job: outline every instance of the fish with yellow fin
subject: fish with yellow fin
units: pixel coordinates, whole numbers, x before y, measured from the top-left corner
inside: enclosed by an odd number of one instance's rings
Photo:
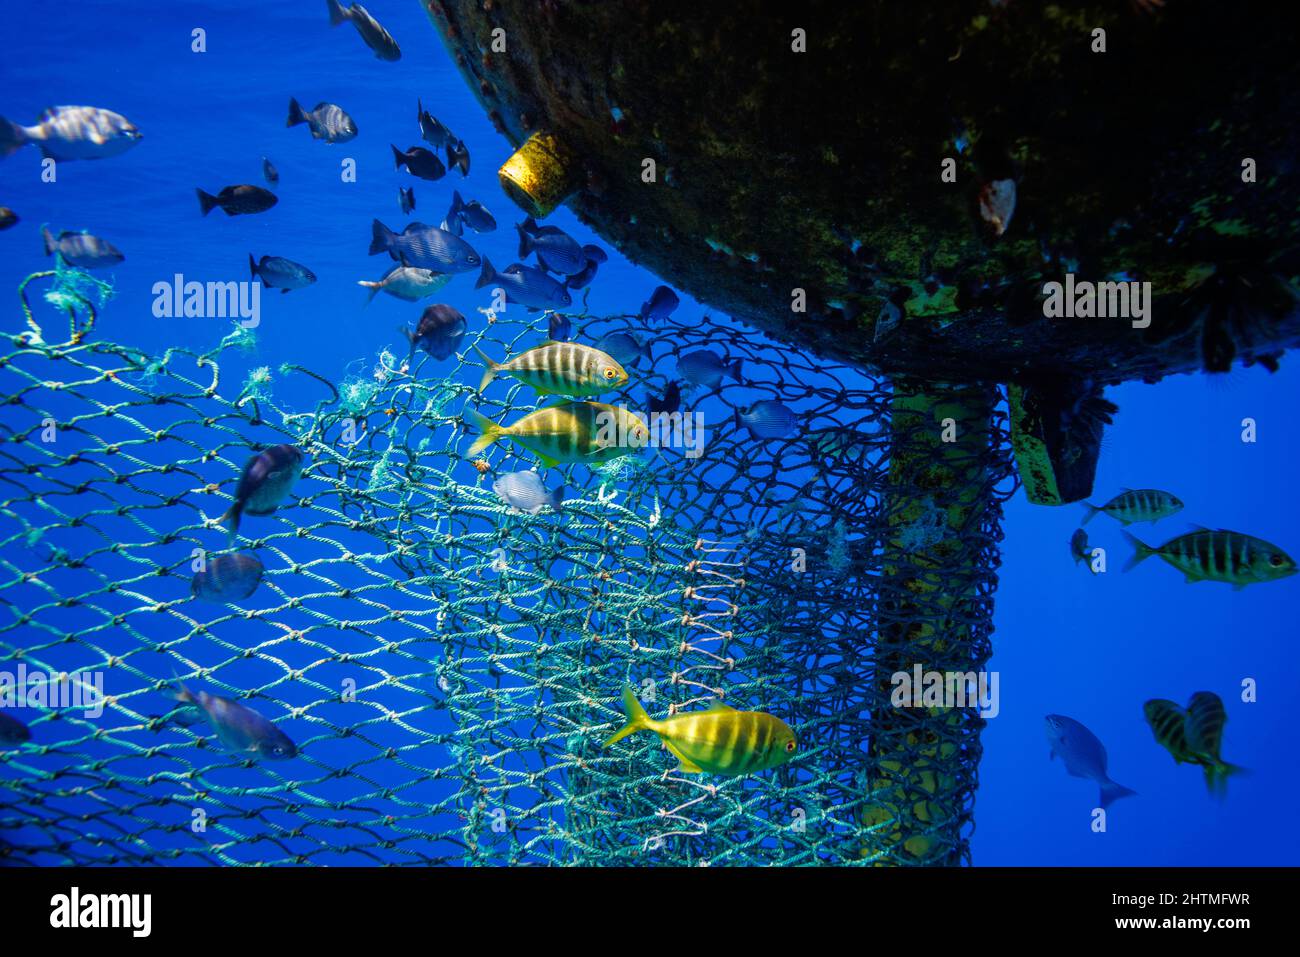
[[[482,433],[466,453],[470,457],[505,438],[509,438],[535,454],[545,467],[573,463],[597,465],[645,447],[650,439],[648,426],[640,417],[624,408],[591,401],[568,401],[538,409],[506,427],[469,408],[463,415]]]
[[[680,761],[678,771],[691,774],[708,773],[729,776],[752,774],[785,764],[798,750],[796,735],[784,722],[769,713],[751,711],[737,711],[718,700],[706,711],[678,714],[660,721],[650,718],[631,687],[625,687],[622,697],[627,723],[604,743],[605,748],[638,731],[647,730],[657,733],[665,747]]]

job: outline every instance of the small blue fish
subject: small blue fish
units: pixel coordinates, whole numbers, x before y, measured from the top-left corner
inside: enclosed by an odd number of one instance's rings
[[[416,202],[414,194],[413,187],[405,188],[399,187],[399,205],[403,214],[409,215],[416,207]],[[458,231],[455,235],[459,235]]]
[[[572,327],[570,319],[566,315],[559,313],[551,313],[549,318],[548,331],[548,339],[555,342],[568,341],[572,333]]]
[[[198,710],[205,716],[223,745],[234,753],[254,755],[270,760],[283,760],[292,758],[298,753],[295,744],[269,720],[253,709],[238,702],[202,691],[195,696],[182,683],[178,689],[167,694],[175,700]]]
[[[1104,747],[1094,734],[1077,721],[1068,717],[1053,714],[1045,717],[1046,732],[1050,747],[1050,758],[1061,757],[1070,776],[1094,780],[1100,787],[1099,807],[1106,808],[1114,801],[1138,793],[1112,781],[1107,774],[1107,755]]]
[[[263,516],[273,514],[288,496],[290,490],[303,468],[303,453],[292,445],[279,443],[251,456],[245,466],[235,490],[235,501],[219,521],[232,535],[238,531],[241,518],[244,514]]]
[[[797,416],[792,410],[777,400],[759,400],[745,413],[737,408],[735,418],[737,429],[743,424],[747,426],[755,437],[770,439],[782,438],[794,431],[797,426]]]
[[[544,506],[548,505],[555,509],[559,508],[563,500],[564,487],[562,485],[554,491],[547,491],[538,472],[529,470],[508,473],[497,478],[493,483],[493,490],[503,501],[512,507],[529,514],[538,514]]]
[[[446,359],[455,352],[466,332],[467,324],[464,315],[447,304],[437,304],[425,308],[414,332],[403,330],[409,341],[411,356],[418,347],[437,360]]]
[[[652,359],[649,343],[643,343],[631,334],[624,332],[614,332],[605,334],[596,344],[596,348],[611,356],[625,366],[637,364],[641,358]]]
[[[737,359],[729,365],[717,354],[708,350],[702,350],[679,357],[677,365],[678,373],[696,385],[711,389],[718,388],[724,376],[729,374],[733,379],[740,380],[742,360]]]
[[[203,570],[197,573],[191,583],[191,593],[194,598],[223,603],[242,600],[251,596],[259,586],[264,570],[262,563],[254,555],[243,553],[233,553],[215,556],[207,561]]]
[[[377,219],[372,222],[372,239],[369,250],[370,256],[387,252],[392,259],[402,261],[407,265],[444,273],[458,273],[478,268],[482,262],[478,253],[465,241],[447,231],[418,222],[409,224],[400,234],[394,232]]]
[[[496,231],[497,222],[490,212],[477,199],[465,203],[458,191],[453,191],[453,201],[446,218],[446,224],[452,224],[445,227],[457,235],[461,235],[462,224],[479,233]]]
[[[679,298],[671,288],[661,285],[654,290],[649,300],[641,305],[639,317],[643,320],[667,319],[680,304]]]
[[[30,730],[25,723],[0,711],[0,743],[15,745],[30,740],[31,736]]]
[[[482,270],[475,288],[481,288],[494,284],[505,291],[507,301],[523,305],[530,310],[555,309],[566,308],[572,304],[572,299],[567,289],[544,271],[517,263],[498,273],[484,256]]]
[[[441,160],[435,153],[423,147],[414,146],[405,151],[401,151],[395,145],[389,144],[394,156],[395,170],[405,167],[411,175],[430,181],[437,181],[446,175],[446,169]]]
[[[527,217],[523,223],[515,225],[519,236],[519,247],[518,254],[521,260],[536,251],[539,262],[549,271],[567,276],[575,275],[583,271],[588,262],[581,245],[557,227],[551,226],[539,226],[532,217]]]
[[[436,149],[444,148],[455,139],[449,130],[428,112],[423,110],[422,102],[417,98],[417,117],[422,138]]]
[[[1086,532],[1082,528],[1078,528],[1073,534],[1070,541],[1070,549],[1076,564],[1082,561],[1090,562],[1091,558],[1091,553]]]
[[[279,183],[279,175],[277,169],[268,158],[262,156],[262,167],[264,178],[268,183],[273,185]]]
[[[681,399],[681,391],[678,383],[674,380],[669,382],[662,398],[648,394],[646,398],[648,411],[652,414],[659,413],[672,414],[680,409]]]
[[[117,248],[107,241],[87,233],[64,231],[56,239],[47,227],[42,227],[41,231],[47,256],[56,252],[69,264],[86,270],[108,267],[124,261],[124,256]]]
[[[600,265],[608,260],[607,254],[601,249],[594,245],[588,244],[582,246],[583,253],[586,258],[586,265],[582,271],[568,278],[565,284],[571,289],[583,289],[594,280]]]
[[[291,290],[303,288],[316,282],[317,278],[311,270],[300,264],[282,257],[274,256],[264,256],[258,263],[250,253],[249,264],[251,279],[259,280],[269,288],[279,288],[285,294]]]

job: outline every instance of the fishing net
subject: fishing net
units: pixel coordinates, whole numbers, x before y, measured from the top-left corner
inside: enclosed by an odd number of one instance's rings
[[[512,509],[491,490],[495,475],[535,466],[533,456],[505,442],[470,460],[466,405],[508,424],[539,404],[531,389],[502,378],[479,398],[471,343],[499,359],[540,342],[538,320],[519,309],[473,317],[458,354],[442,363],[400,347],[353,366],[339,383],[295,365],[262,366],[252,332],[238,328],[205,354],[176,348],[154,356],[95,338],[94,317],[103,294],[83,273],[65,269],[24,282],[25,327],[9,334],[0,364],[0,672],[103,673],[104,714],[51,704],[9,712],[31,725],[30,742],[0,745],[0,862],[12,864],[960,864],[968,860],[982,721],[974,707],[894,708],[890,675],[903,671],[979,672],[988,657],[1001,504],[1013,490],[1004,417],[991,387],[887,382],[777,346],[722,319],[657,320],[573,313],[575,342],[625,330],[649,346],[620,402],[645,415],[645,393],[662,394],[679,356],[705,349],[741,363],[741,381],[688,393],[681,408],[708,423],[703,454],[655,447],[591,470],[581,464],[544,472],[549,488],[565,480],[564,504],[531,514]],[[600,746],[624,721],[619,695],[631,683],[653,717],[702,709],[713,699],[782,717],[800,738],[794,761],[746,778],[685,774],[650,732]],[[308,461],[289,501],[271,516],[245,518],[237,545],[266,566],[261,586],[248,600],[220,605],[190,596],[195,560],[230,548],[217,522],[252,451],[283,441],[300,447]],[[290,761],[253,760],[225,749],[206,724],[182,724],[164,691],[178,677],[191,687],[239,700],[277,723],[300,748]],[[782,439],[759,438],[735,413],[767,398],[796,411],[799,427]],[[25,287],[45,282],[56,319],[38,324]]]

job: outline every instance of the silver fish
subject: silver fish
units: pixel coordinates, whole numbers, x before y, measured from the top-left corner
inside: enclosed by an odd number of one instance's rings
[[[420,223],[411,223],[399,234],[392,231],[377,219],[372,222],[372,239],[369,250],[370,256],[386,252],[394,259],[404,259],[407,264],[446,273],[459,273],[479,267],[481,263],[480,257],[468,243],[447,231]]]
[[[281,289],[282,293],[287,293],[291,290],[303,288],[316,282],[317,278],[313,272],[305,266],[288,259],[276,256],[263,256],[259,263],[250,253],[249,258],[250,275],[252,279],[261,281],[267,287]]]
[[[509,473],[498,477],[493,483],[493,490],[504,502],[514,508],[529,514],[538,514],[546,505],[558,510],[563,500],[563,485],[553,491],[547,491],[539,472],[527,470]]]
[[[1050,747],[1050,758],[1061,757],[1068,773],[1072,776],[1093,780],[1100,786],[1099,805],[1104,809],[1114,801],[1138,793],[1111,781],[1107,771],[1107,755],[1104,747],[1094,734],[1080,723],[1068,717],[1052,714],[1045,717],[1045,728]]]
[[[437,273],[427,269],[402,265],[397,265],[378,282],[366,281],[358,281],[359,285],[369,289],[368,302],[372,300],[381,291],[404,301],[413,302],[432,295],[448,283],[452,277],[448,274]]]
[[[304,110],[295,98],[290,98],[286,126],[291,127],[306,123],[309,127],[312,137],[332,144],[350,141],[357,135],[358,129],[353,119],[338,105],[326,102],[319,103],[310,111]]]
[[[401,57],[400,48],[393,38],[363,6],[355,3],[346,9],[336,0],[327,0],[331,26],[336,26],[346,21],[351,21],[358,34],[379,59],[387,61],[398,61]]]
[[[303,466],[303,453],[292,445],[279,443],[251,456],[245,466],[235,490],[235,501],[218,522],[233,534],[238,531],[242,514],[263,516],[272,514],[287,497],[293,484],[301,473]]]
[[[84,106],[56,106],[46,110],[36,126],[24,127],[0,117],[0,157],[8,156],[28,143],[34,144],[47,157],[62,161],[80,159],[101,159],[124,153],[141,141],[142,135],[138,128],[119,114],[108,110]]]
[[[175,700],[198,710],[205,716],[223,745],[233,753],[255,755],[264,759],[281,760],[293,758],[297,753],[297,747],[275,724],[250,707],[229,699],[199,691],[196,696],[181,683],[178,690],[171,692],[169,696]]]
[[[46,255],[52,255],[57,251],[68,264],[85,269],[104,268],[122,262],[125,257],[117,248],[107,241],[87,233],[64,231],[56,239],[48,228],[42,227],[42,234]]]
[[[191,593],[193,597],[214,602],[230,602],[242,600],[252,595],[260,583],[264,569],[263,565],[254,555],[243,553],[232,553],[215,556],[207,560],[202,571],[197,573],[191,583]]]

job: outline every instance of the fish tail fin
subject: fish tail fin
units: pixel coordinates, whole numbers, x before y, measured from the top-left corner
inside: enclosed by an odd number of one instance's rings
[[[234,537],[238,531],[242,514],[243,507],[241,502],[235,502],[218,520],[219,526],[226,530],[230,536]]]
[[[521,260],[526,258],[531,252],[535,245],[532,238],[528,233],[522,224],[516,224],[516,229],[519,235],[519,240],[518,255]]]
[[[331,26],[336,26],[346,21],[349,17],[347,10],[336,0],[327,0],[327,6],[329,13]]]
[[[1103,508],[1094,506],[1087,502],[1083,502],[1085,513],[1080,525],[1087,525]]]
[[[472,409],[467,409],[464,414],[466,419],[482,434],[469,448],[467,455],[474,455],[498,441],[505,434],[505,430],[502,426],[483,415]]]
[[[728,371],[734,380],[741,381],[742,365],[743,360],[741,358],[737,358],[730,366]]]
[[[8,156],[15,152],[29,141],[26,131],[18,125],[0,116],[0,157]]]
[[[1242,767],[1220,761],[1214,764],[1206,766],[1204,770],[1207,788],[1211,796],[1221,801],[1227,798],[1227,785],[1229,777],[1248,775],[1249,771]]]
[[[1127,561],[1122,570],[1126,572],[1130,570],[1147,558],[1156,553],[1156,549],[1150,547],[1127,531],[1123,531],[1124,538],[1135,548],[1134,555]]]
[[[394,156],[395,169],[401,169],[407,161],[405,156],[394,144],[389,144]]]
[[[301,106],[295,98],[291,97],[288,106],[288,115],[286,123],[286,127],[292,127],[307,122],[307,118]]]
[[[257,263],[253,255],[249,253],[249,260],[250,278],[256,281],[259,277],[259,271]]]
[[[211,210],[219,204],[217,198],[207,193],[201,189],[196,189],[196,193],[199,201],[202,214],[206,216]]]
[[[358,285],[364,286],[367,290],[367,304],[373,301],[379,290],[381,284],[377,282],[361,280],[363,281],[358,281]]]
[[[1118,799],[1131,796],[1136,796],[1138,792],[1123,786],[1113,781],[1107,779],[1101,783],[1100,794],[1100,806],[1104,809]]]
[[[45,255],[51,255],[57,248],[57,242],[47,226],[42,226],[41,233],[44,244]]]
[[[641,730],[651,730],[653,723],[630,685],[625,685],[622,694],[622,702],[627,721],[622,727],[604,742],[603,747],[607,748],[627,736]]]
[[[488,356],[475,344],[474,349],[482,359],[485,365],[485,371],[478,388],[479,393],[483,392],[486,388],[493,380],[502,367],[502,364],[495,361]]]
[[[462,198],[457,190],[453,190],[453,199],[451,209],[448,215],[450,219],[458,215],[464,208],[464,203]]]
[[[475,286],[476,289],[486,286],[496,278],[497,274],[489,259],[484,255],[481,272]]]
[[[390,250],[395,234],[376,218],[372,223],[372,240],[369,247],[369,255],[376,255]]]

